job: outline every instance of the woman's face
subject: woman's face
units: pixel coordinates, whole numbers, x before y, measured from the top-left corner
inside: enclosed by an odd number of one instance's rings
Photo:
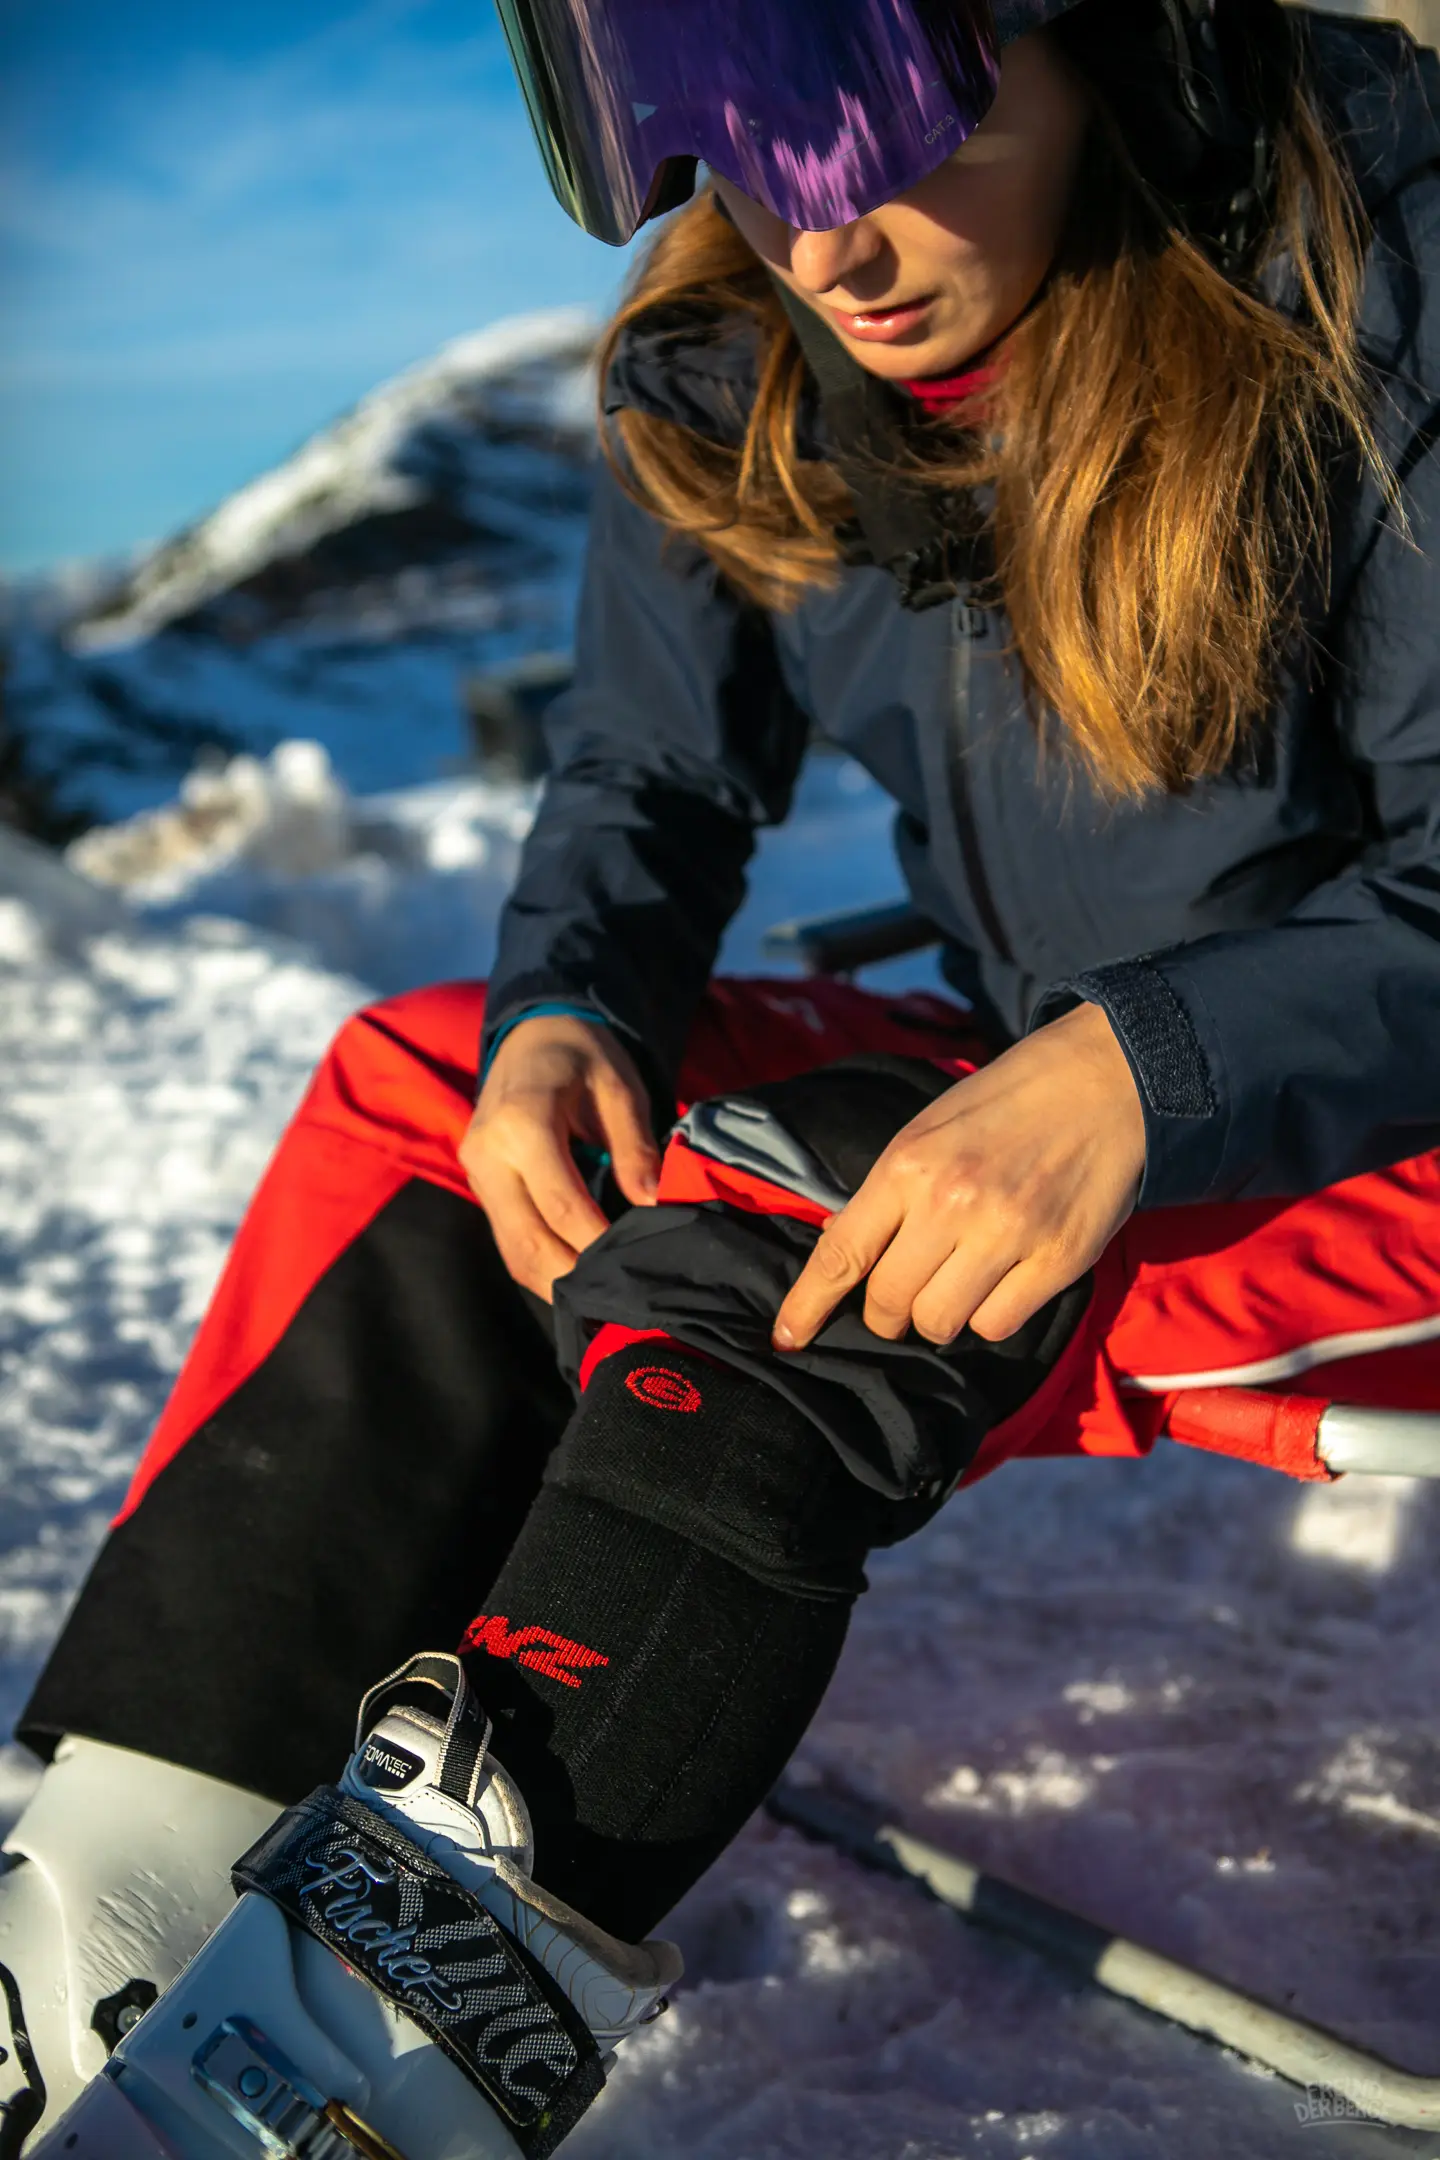
[[[1024,311],[1045,278],[1058,244],[1088,116],[1086,93],[1044,31],[1023,37],[1004,49],[998,93],[989,114],[957,153],[913,188],[853,223],[825,233],[799,232],[718,176],[713,183],[742,235],[783,281],[814,308],[867,370],[889,379],[951,374],[995,341]]]

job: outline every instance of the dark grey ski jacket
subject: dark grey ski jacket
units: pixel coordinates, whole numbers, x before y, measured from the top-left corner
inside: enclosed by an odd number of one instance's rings
[[[631,1042],[663,1102],[724,927],[740,900],[756,825],[783,819],[811,728],[852,753],[895,799],[898,857],[915,902],[944,929],[950,979],[1016,1036],[1083,997],[1104,1007],[1130,1060],[1145,1107],[1148,1153],[1141,1205],[1301,1193],[1440,1144],[1440,181],[1440,62],[1393,29],[1309,16],[1319,87],[1344,137],[1374,229],[1363,316],[1363,347],[1383,380],[1377,431],[1403,483],[1411,534],[1404,538],[1373,481],[1336,480],[1332,591],[1311,618],[1319,666],[1291,671],[1254,758],[1182,795],[1107,807],[1061,759],[1041,760],[1002,617],[965,601],[909,614],[885,570],[856,568],[785,616],[740,604],[699,550],[674,542],[605,475],[598,484],[578,633],[576,683],[550,716],[553,771],[502,925],[486,1034],[537,1001],[566,1001],[599,1011]],[[749,340],[674,328],[630,339],[607,397],[733,441],[754,388]]]

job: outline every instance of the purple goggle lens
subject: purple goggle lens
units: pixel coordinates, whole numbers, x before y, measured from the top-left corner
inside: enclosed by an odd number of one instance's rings
[[[998,75],[998,43],[989,0],[497,0],[498,11],[551,185],[564,208],[588,233],[616,245],[627,241],[645,219],[688,198],[700,160],[798,230],[830,230],[854,220],[916,184],[957,149],[989,109]]]

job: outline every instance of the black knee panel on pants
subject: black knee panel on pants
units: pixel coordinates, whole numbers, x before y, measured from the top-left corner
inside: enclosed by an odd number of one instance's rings
[[[864,1325],[864,1285],[848,1292],[807,1347],[778,1357],[770,1340],[773,1319],[821,1234],[808,1211],[759,1213],[711,1199],[631,1210],[587,1250],[555,1290],[557,1347],[563,1371],[577,1381],[597,1330],[608,1324],[660,1331],[762,1384],[772,1418],[798,1410],[828,1443],[853,1479],[885,1504],[870,1509],[832,1484],[838,1510],[863,1509],[869,1544],[890,1543],[914,1531],[943,1503],[989,1433],[1026,1403],[1055,1367],[1090,1300],[1088,1275],[1045,1305],[1004,1342],[990,1343],[965,1329],[953,1343],[934,1345],[911,1330],[897,1340],[876,1336]],[[862,1056],[691,1108],[675,1144],[831,1209],[854,1191],[896,1133],[954,1083],[926,1060]],[[756,1435],[759,1483],[794,1474],[794,1465],[771,1467]]]
[[[718,1363],[657,1343],[601,1362],[547,1471],[545,1483],[587,1496],[670,1532],[768,1585],[811,1598],[853,1598],[864,1586],[863,1559],[872,1545],[889,1541],[889,1504],[852,1475],[814,1423],[785,1398]]]

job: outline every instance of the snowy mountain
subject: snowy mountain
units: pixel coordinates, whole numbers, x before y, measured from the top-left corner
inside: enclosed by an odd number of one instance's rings
[[[392,637],[398,631],[492,620],[496,591],[553,572],[588,498],[586,477],[593,437],[589,364],[594,326],[581,310],[559,310],[508,322],[446,346],[434,359],[383,385],[283,464],[240,490],[201,523],[144,557],[105,610],[76,625],[77,642],[88,651],[127,646],[174,629],[202,630],[243,646],[274,635]]]
[[[287,737],[322,741],[347,787],[366,791],[435,779],[469,761],[466,682],[526,655],[567,646],[589,497],[594,444],[591,320],[580,310],[562,309],[517,319],[463,339],[377,390],[279,466],[241,489],[202,521],[118,572],[8,596],[7,757],[60,820],[120,817],[168,798],[198,757],[267,752]]]

